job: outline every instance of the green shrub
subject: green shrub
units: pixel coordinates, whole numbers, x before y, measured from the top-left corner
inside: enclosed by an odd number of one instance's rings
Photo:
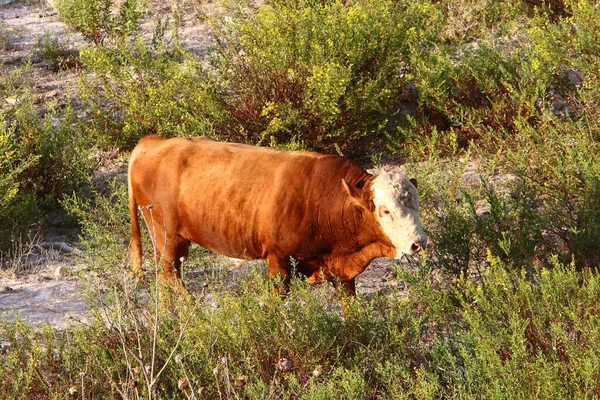
[[[78,65],[77,57],[75,52],[69,50],[67,42],[57,37],[52,37],[48,35],[44,35],[38,39],[37,48],[36,53],[43,59],[49,62],[51,67],[55,71],[72,68]]]
[[[62,333],[49,329],[41,333],[26,325],[0,325],[0,333],[12,346],[4,356],[7,371],[19,370],[24,377],[0,388],[0,395],[18,394],[55,396],[71,389],[97,397],[126,396],[185,398],[201,389],[207,397],[290,398],[322,399],[333,394],[346,398],[394,398],[414,382],[419,386],[412,393],[441,393],[434,376],[423,365],[416,376],[410,367],[416,363],[410,358],[418,355],[405,352],[406,347],[417,347],[427,329],[420,329],[423,323],[413,317],[404,300],[388,300],[382,297],[372,304],[357,304],[350,318],[346,322],[339,311],[329,311],[331,297],[326,285],[310,291],[306,284],[296,281],[291,295],[285,302],[272,294],[273,285],[262,272],[256,273],[230,293],[201,294],[198,303],[179,302],[176,309],[165,309],[158,301],[153,285],[132,290],[131,283],[121,271],[118,275],[107,276],[99,286],[91,286],[94,296],[94,319],[85,326],[73,327]],[[192,383],[189,389],[182,388],[181,381]],[[403,329],[408,326],[414,327],[407,336]],[[393,310],[390,316],[385,314],[388,308]],[[397,361],[392,368],[390,360]]]
[[[127,247],[130,237],[129,212],[128,205],[127,186],[122,180],[114,179],[108,182],[107,194],[103,195],[97,191],[92,191],[92,196],[79,196],[75,194],[65,197],[62,202],[64,209],[77,220],[81,227],[80,243],[86,247],[85,257],[89,269],[102,274],[108,273],[112,276],[119,276],[127,262],[128,254]],[[146,241],[146,249],[151,250]]]
[[[24,397],[50,398],[64,397],[68,392],[68,382],[76,382],[77,377],[72,374],[68,357],[65,357],[65,350],[68,346],[70,335],[53,329],[48,325],[36,329],[22,321],[15,322],[0,320],[0,334],[4,342],[11,346],[3,349],[0,380],[0,396],[5,399]]]
[[[526,279],[523,273],[509,273],[498,259],[490,257],[489,261],[490,267],[483,276],[485,286],[465,281],[458,292],[465,321],[465,331],[460,335],[461,341],[455,344],[455,363],[453,369],[461,396],[480,398],[504,398],[508,392],[511,398],[573,398],[596,397],[599,389],[597,377],[600,372],[597,364],[589,362],[598,356],[597,338],[600,333],[597,326],[598,312],[596,301],[600,287],[597,274],[579,274],[574,267],[556,263],[553,269],[543,269],[533,282]]]
[[[25,172],[27,179],[25,190],[29,190],[40,198],[48,197],[58,200],[65,194],[83,189],[89,182],[94,165],[94,161],[91,157],[92,147],[85,134],[80,131],[77,125],[79,120],[70,104],[59,113],[59,108],[49,105],[40,119],[34,107],[32,95],[25,95],[21,100],[14,111],[14,118],[18,128],[15,132],[18,144],[25,155],[36,158],[37,162],[29,167]]]
[[[59,0],[56,3],[60,18],[71,28],[81,33],[87,40],[96,45],[103,45],[109,40],[117,40],[126,38],[131,32],[136,30],[141,14],[137,0],[128,0],[121,2],[117,13],[113,13],[117,7],[115,1],[111,0]]]
[[[512,6],[497,4],[513,17],[490,26],[477,19],[481,32],[449,42],[440,41],[425,47],[425,51],[411,51],[409,63],[418,95],[419,106],[407,125],[399,125],[399,135],[390,135],[395,145],[404,156],[406,142],[417,143],[434,136],[441,136],[444,144],[467,148],[472,140],[480,147],[487,147],[489,152],[495,152],[496,143],[508,140],[519,134],[519,124],[524,120],[533,126],[546,123],[541,114],[547,111],[576,118],[582,109],[591,111],[598,103],[592,92],[597,82],[598,58],[593,55],[598,53],[597,10],[593,2],[581,1],[572,7],[572,16],[550,23],[545,15],[529,15],[517,4]],[[438,6],[447,11],[438,31],[443,33],[452,28],[451,21],[453,7],[462,7],[441,1]],[[481,12],[483,21],[487,12],[494,14],[491,8]]]
[[[422,222],[432,242],[427,250],[429,262],[436,270],[456,276],[485,268],[485,262],[488,252],[504,261],[505,265],[517,270],[546,263],[555,248],[544,246],[546,240],[543,234],[549,223],[548,215],[538,212],[542,202],[534,191],[521,187],[518,180],[504,171],[499,174],[496,168],[501,164],[492,159],[487,160],[480,153],[478,161],[474,161],[475,157],[469,153],[454,160],[441,160],[431,156],[428,162],[420,165],[412,171],[419,181],[419,190],[422,203]]]
[[[3,151],[0,157],[0,188],[3,189],[0,199],[0,211],[2,230],[0,237],[0,248],[6,249],[11,236],[16,240],[25,231],[38,228],[47,210],[56,208],[60,199],[66,194],[75,192],[84,193],[89,188],[91,176],[95,163],[91,156],[92,148],[86,137],[77,127],[78,119],[70,105],[63,109],[49,105],[41,119],[33,102],[33,97],[29,91],[19,92],[7,89],[7,94],[14,96],[16,104],[8,109],[0,121],[1,134],[0,146]]]
[[[151,46],[144,44],[133,35],[127,40],[107,46],[94,46],[81,51],[82,64],[95,74],[83,86],[83,95],[92,108],[91,130],[102,141],[129,147],[140,137],[150,132],[166,136],[185,136],[205,134],[238,141],[265,142],[280,146],[294,141],[314,149],[338,151],[363,143],[377,142],[387,120],[395,111],[395,103],[403,91],[405,67],[403,56],[408,50],[410,37],[406,31],[428,18],[418,7],[402,8],[390,1],[349,4],[275,3],[222,20],[216,33],[219,46],[208,58],[213,67],[208,74],[200,63],[177,46],[164,46],[159,23]]]
[[[518,121],[518,133],[510,143],[498,148],[498,154],[492,158],[483,151],[478,151],[479,169],[469,172],[471,182],[467,184],[463,179],[470,156],[465,156],[462,161],[436,161],[435,157],[430,158],[428,165],[421,164],[412,172],[418,177],[422,204],[422,218],[432,244],[428,251],[437,269],[453,274],[459,274],[484,267],[488,251],[512,269],[530,268],[549,264],[552,255],[559,255],[564,263],[574,258],[578,267],[597,268],[600,264],[599,254],[600,232],[600,206],[598,201],[600,148],[590,125],[585,121],[561,121],[547,113],[548,122],[540,126]]]
[[[422,29],[430,21],[434,27],[436,15],[429,8],[385,1],[368,2],[357,1],[349,3],[335,2],[275,2],[246,13],[236,14],[221,21],[217,37],[220,45],[213,63],[217,70],[219,87],[223,92],[227,110],[239,127],[229,135],[233,140],[243,135],[255,142],[263,140],[285,143],[291,140],[304,141],[310,148],[331,151],[336,148],[357,153],[361,144],[377,142],[385,128],[387,119],[396,111],[395,106],[408,80],[406,58],[414,38],[410,33],[417,32],[426,37],[426,29]]]
[[[455,136],[459,146],[466,148],[471,140],[478,142],[491,134],[496,141],[516,134],[515,120],[520,119],[535,119],[539,113],[535,106],[537,98],[546,98],[551,79],[546,69],[532,71],[532,62],[519,47],[513,49],[500,47],[492,43],[478,42],[474,49],[464,48],[457,56],[455,47],[442,47],[422,59],[416,61],[417,88],[423,115],[438,129]]]
[[[579,267],[598,268],[600,264],[600,165],[598,159],[600,152],[597,132],[591,130],[585,119],[575,122],[567,121],[563,122],[550,118],[543,128],[523,127],[517,141],[518,145],[513,149],[507,149],[502,156],[506,170],[521,179],[520,189],[537,200],[536,212],[544,214],[547,219],[544,229],[547,239],[555,245],[549,249],[549,253],[564,255],[567,262],[573,257]]]
[[[180,301],[174,309],[162,307],[153,284],[133,289],[125,271],[115,272],[92,284],[94,317],[90,323],[61,332],[48,328],[35,330],[23,323],[1,323],[0,334],[10,345],[3,355],[2,367],[12,379],[0,387],[0,395],[61,396],[71,390],[94,397],[129,396],[183,398],[202,393],[206,397],[289,398],[323,399],[332,396],[343,398],[397,398],[502,397],[510,392],[513,398],[550,397],[593,397],[598,393],[597,302],[599,287],[598,274],[555,262],[554,269],[541,269],[534,282],[522,272],[512,270],[490,255],[479,283],[465,277],[449,287],[434,278],[426,268],[412,273],[398,271],[410,284],[410,297],[384,295],[355,301],[345,319],[339,311],[331,311],[331,293],[326,286],[311,288],[296,279],[290,296],[283,301],[272,294],[273,285],[259,270],[228,291],[205,289],[194,302]],[[111,260],[99,261],[110,270]]]
[[[0,250],[6,249],[12,239],[17,237],[15,227],[31,217],[31,213],[27,212],[30,203],[29,198],[22,190],[25,179],[23,175],[25,171],[29,168],[37,161],[35,156],[31,156],[24,153],[22,148],[16,145],[13,140],[16,128],[14,124],[9,124],[4,120],[4,116],[0,116]]]
[[[147,46],[141,40],[130,43],[125,42],[111,48],[89,47],[81,51],[81,62],[93,75],[83,78],[80,87],[81,94],[91,109],[91,119],[85,128],[93,138],[101,144],[132,148],[141,137],[150,133],[155,133],[165,137],[180,136],[213,135],[214,130],[213,125],[219,124],[222,120],[218,98],[215,91],[208,83],[207,75],[202,69],[201,63],[192,59],[180,48],[166,49],[159,39],[154,45]]]

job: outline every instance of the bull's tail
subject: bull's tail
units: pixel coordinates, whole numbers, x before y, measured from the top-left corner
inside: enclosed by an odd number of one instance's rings
[[[129,256],[132,269],[135,274],[138,281],[141,279],[142,271],[142,261],[143,253],[142,248],[141,233],[138,215],[138,205],[134,195],[132,181],[132,166],[139,151],[136,147],[131,154],[128,166],[128,191],[129,209],[131,221],[131,239],[129,247]]]

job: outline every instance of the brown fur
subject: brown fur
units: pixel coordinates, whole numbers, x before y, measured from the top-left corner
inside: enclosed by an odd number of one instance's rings
[[[190,242],[195,242],[218,253],[235,258],[267,260],[269,276],[281,275],[285,283],[280,292],[285,293],[291,273],[290,256],[298,261],[297,271],[308,277],[312,284],[326,279],[335,283],[339,281],[347,295],[355,295],[354,280],[374,258],[383,256],[394,257],[395,249],[381,228],[375,216],[370,186],[374,177],[342,157],[306,152],[284,151],[238,144],[216,142],[205,137],[165,139],[150,135],[141,140],[131,154],[128,179],[132,234],[130,249],[131,262],[136,272],[141,270],[142,251],[137,212],[139,208],[155,240],[157,259],[163,269],[162,276],[167,279],[176,278],[181,285],[181,257],[187,258]]]

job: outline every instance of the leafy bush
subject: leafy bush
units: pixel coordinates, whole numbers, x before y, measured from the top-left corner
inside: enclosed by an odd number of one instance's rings
[[[409,51],[412,38],[409,33],[422,27],[429,16],[424,8],[385,1],[367,2],[281,2],[277,1],[253,11],[243,12],[220,22],[218,55],[212,60],[218,76],[217,83],[224,96],[227,110],[239,127],[228,136],[235,140],[244,134],[253,141],[272,140],[282,144],[294,139],[305,142],[310,148],[331,151],[334,147],[358,153],[360,144],[377,142],[391,115],[407,81],[406,55]]]
[[[179,48],[168,49],[161,47],[160,40],[155,45],[147,46],[140,40],[133,43],[124,43],[110,49],[95,47],[89,47],[81,51],[81,61],[88,70],[95,74],[82,80],[81,93],[91,109],[91,118],[86,128],[90,135],[97,141],[103,144],[132,148],[139,138],[150,133],[155,133],[165,137],[180,136],[213,135],[213,126],[220,122],[218,99],[214,90],[207,83],[207,77],[199,62],[192,59]]]
[[[562,262],[569,262],[573,257],[580,268],[596,268],[600,266],[599,247],[600,207],[598,201],[599,149],[593,128],[583,119],[576,122],[568,120],[562,121],[550,113],[545,113],[547,123],[531,125],[524,121],[517,121],[518,132],[509,143],[498,147],[498,153],[493,157],[478,149],[478,166],[468,164],[472,156],[467,155],[461,160],[438,160],[433,154],[427,163],[421,164],[412,171],[418,178],[422,203],[428,205],[422,208],[423,221],[433,244],[428,251],[437,269],[453,274],[465,273],[483,267],[488,252],[502,260],[504,265],[517,270],[550,264],[552,255],[560,255]]]
[[[523,274],[506,272],[506,267],[497,259],[492,257],[488,260],[490,265],[483,277],[485,286],[465,281],[458,292],[465,324],[463,333],[459,333],[453,347],[454,354],[450,374],[455,377],[462,396],[481,398],[505,397],[508,392],[514,398],[549,397],[569,398],[578,397],[596,397],[600,389],[597,378],[600,371],[597,364],[589,362],[598,356],[597,336],[599,332],[597,324],[598,308],[595,300],[599,294],[598,274],[579,274],[573,265],[567,266],[555,262],[554,269],[543,269],[534,282],[528,281]]]
[[[439,160],[432,156],[427,163],[421,164],[411,172],[417,176],[422,204],[428,204],[421,211],[424,226],[432,242],[427,251],[429,262],[438,271],[454,276],[483,270],[488,253],[501,259],[507,267],[518,270],[546,264],[552,251],[557,249],[545,246],[544,231],[549,223],[547,215],[538,211],[541,204],[535,193],[520,186],[518,178],[503,171],[498,174],[495,159],[473,162],[471,154],[454,160]]]
[[[491,43],[479,42],[473,49],[465,48],[458,57],[454,48],[441,48],[416,63],[416,75],[420,77],[417,87],[420,102],[424,115],[438,129],[452,132],[456,137],[458,145],[464,148],[473,140],[480,141],[491,134],[499,139],[516,134],[515,120],[526,119],[533,121],[537,118],[536,99],[546,97],[551,78],[544,70],[532,71],[532,62],[520,48],[505,49]]]
[[[107,40],[123,39],[136,29],[140,18],[141,14],[137,0],[128,0],[121,2],[116,14],[113,13],[117,7],[115,1],[111,0],[58,0],[56,4],[60,17],[65,23],[73,29],[81,33],[87,40],[96,45],[104,45]]]
[[[544,129],[528,127],[522,130],[518,138],[519,145],[513,150],[508,150],[503,156],[507,170],[522,179],[520,187],[532,197],[538,199],[537,211],[547,216],[547,223],[544,227],[545,235],[567,248],[554,247],[550,251],[555,254],[567,255],[566,262],[573,256],[578,266],[595,268],[600,266],[600,164],[597,160],[600,153],[599,144],[585,122],[574,123],[570,122],[564,123],[555,121],[545,125]],[[529,151],[535,146],[536,152]]]
[[[6,249],[10,237],[16,238],[26,230],[36,228],[43,220],[44,210],[56,208],[58,202],[65,194],[75,192],[83,193],[89,188],[91,172],[95,164],[91,154],[92,148],[85,135],[77,129],[78,119],[69,105],[63,111],[50,105],[41,121],[34,107],[32,96],[29,92],[20,93],[7,89],[7,93],[14,96],[16,104],[8,109],[0,121],[2,132],[0,144],[3,151],[0,157],[0,184],[3,190],[0,205],[1,224],[8,236],[0,235],[0,248]]]
[[[25,210],[29,209],[30,199],[22,190],[24,183],[24,172],[36,162],[36,156],[26,155],[20,147],[15,144],[13,140],[15,129],[15,125],[9,125],[0,115],[0,234],[0,250],[6,248],[12,238],[16,238],[14,227],[32,215]]]
[[[127,186],[122,180],[115,179],[108,182],[108,194],[102,195],[97,191],[93,191],[91,196],[79,196],[75,193],[62,199],[62,205],[69,214],[73,215],[82,226],[81,242],[86,248],[86,258],[90,268],[106,274],[106,265],[111,265],[110,271],[111,275],[118,276],[118,272],[127,262],[127,245],[130,234]],[[102,263],[102,267],[97,266]]]
[[[74,67],[78,65],[77,57],[75,52],[69,50],[67,42],[56,37],[52,37],[48,35],[44,35],[38,39],[37,48],[37,54],[43,59],[49,62],[51,67],[55,71],[62,70]]]
[[[209,70],[176,45],[169,47],[164,44],[164,31],[158,23],[152,44],[145,44],[134,35],[131,40],[87,48],[81,52],[82,63],[94,74],[83,86],[83,94],[92,109],[90,129],[103,141],[129,147],[142,135],[152,132],[165,136],[205,134],[238,141],[263,142],[279,145],[295,142],[305,147],[329,151],[349,149],[358,154],[360,144],[372,144],[381,140],[389,119],[396,113],[398,101],[405,95],[409,69],[404,59],[414,45],[415,33],[431,40],[436,31],[425,22],[431,18],[435,8],[421,6],[406,6],[384,0],[373,3],[356,2],[346,5],[340,2],[322,4],[303,2],[294,4],[278,2],[228,16],[218,23],[216,48],[206,59],[213,65]]]
[[[31,96],[26,95],[20,102],[14,111],[15,122],[19,128],[15,132],[19,144],[25,154],[36,158],[37,162],[29,167],[25,172],[28,178],[26,189],[42,198],[47,196],[58,201],[64,194],[82,189],[89,181],[94,164],[91,155],[92,148],[85,134],[80,131],[77,126],[78,119],[70,105],[59,113],[57,108],[49,106],[41,120],[38,117]]]
[[[258,271],[230,292],[200,292],[197,301],[180,303],[175,310],[162,308],[153,286],[132,290],[128,280],[114,276],[102,281],[103,290],[95,289],[95,317],[90,324],[60,332],[47,327],[37,330],[23,323],[0,325],[0,333],[7,341],[2,365],[12,378],[0,387],[0,394],[5,397],[20,394],[57,397],[73,391],[94,397],[121,396],[187,398],[198,395],[229,398],[291,398],[321,399],[333,395],[343,398],[407,398],[488,397],[501,396],[511,390],[515,398],[531,398],[541,393],[566,397],[594,397],[598,392],[598,334],[597,319],[598,275],[556,262],[553,269],[542,269],[533,282],[522,272],[512,271],[491,255],[481,283],[463,279],[445,289],[424,273],[401,273],[411,282],[410,297],[383,296],[355,301],[348,317],[328,310],[330,297],[325,286],[309,289],[305,283],[295,281],[290,297],[284,301],[271,295],[272,284]]]

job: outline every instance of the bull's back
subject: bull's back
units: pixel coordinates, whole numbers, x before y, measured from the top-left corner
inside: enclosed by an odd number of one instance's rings
[[[263,258],[269,251],[293,252],[295,230],[301,229],[304,221],[306,191],[315,162],[325,156],[306,152],[289,152],[238,144],[216,142],[205,138],[185,139],[181,138],[167,139],[149,137],[142,140],[134,151],[135,156],[131,170],[134,192],[139,206],[152,205],[154,215],[159,217],[166,230],[225,255],[242,258]]]

